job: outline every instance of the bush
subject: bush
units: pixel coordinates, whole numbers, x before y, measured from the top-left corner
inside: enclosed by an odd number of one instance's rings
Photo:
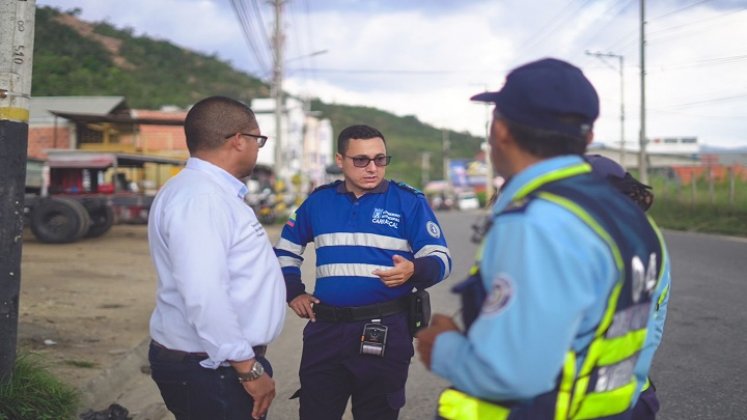
[[[50,374],[42,365],[40,361],[35,359],[28,355],[21,355],[16,361],[11,382],[0,382],[0,420],[50,420],[71,419],[75,418],[78,401],[78,393],[74,388],[61,382]]]

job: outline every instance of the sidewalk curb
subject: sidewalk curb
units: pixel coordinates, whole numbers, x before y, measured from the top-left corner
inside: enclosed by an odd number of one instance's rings
[[[80,403],[83,412],[89,409],[100,410],[105,409],[112,403],[117,401],[120,393],[126,384],[139,375],[143,375],[141,367],[148,364],[147,355],[150,340],[150,336],[147,336],[115,364],[105,369],[98,375],[79,388],[80,394]]]

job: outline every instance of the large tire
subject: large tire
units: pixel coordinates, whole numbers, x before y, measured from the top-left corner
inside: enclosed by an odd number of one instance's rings
[[[114,214],[113,209],[108,205],[104,204],[94,209],[87,209],[91,220],[91,225],[84,237],[91,238],[98,237],[108,232],[114,223]]]
[[[73,199],[62,197],[39,199],[32,210],[30,219],[32,232],[39,241],[47,243],[67,243],[74,242],[86,234],[90,226],[90,217],[81,203]]]

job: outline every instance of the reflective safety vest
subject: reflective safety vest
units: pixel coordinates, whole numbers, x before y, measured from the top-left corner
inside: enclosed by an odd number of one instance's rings
[[[639,354],[645,342],[653,292],[663,272],[665,254],[662,236],[654,223],[630,200],[590,174],[590,165],[583,163],[540,176],[517,193],[510,205],[496,217],[525,208],[534,200],[545,200],[563,207],[587,224],[608,246],[613,256],[619,275],[607,299],[606,309],[595,330],[594,337],[588,346],[578,351],[568,350],[554,390],[536,397],[529,402],[513,403],[491,402],[474,397],[453,388],[445,390],[439,398],[438,416],[444,419],[590,419],[624,414],[630,409],[637,385],[634,369]],[[467,280],[453,289],[462,296],[463,316],[466,328],[478,317],[485,293],[479,270],[483,247],[481,245],[475,263]]]

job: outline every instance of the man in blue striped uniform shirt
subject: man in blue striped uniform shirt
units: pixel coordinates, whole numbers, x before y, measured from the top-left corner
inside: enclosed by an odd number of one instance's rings
[[[410,360],[413,355],[412,337],[408,327],[408,302],[414,288],[421,290],[434,285],[448,276],[451,268],[451,259],[443,233],[423,194],[409,186],[384,179],[385,168],[389,163],[384,136],[376,129],[363,125],[354,125],[343,130],[338,137],[336,163],[342,170],[345,179],[316,189],[289,219],[275,248],[285,279],[289,306],[301,317],[311,319],[304,331],[304,347],[300,370],[300,419],[340,419],[351,396],[354,419],[396,419],[405,401],[404,393]],[[300,270],[304,249],[309,242],[314,242],[317,263],[314,294],[306,293]]]

